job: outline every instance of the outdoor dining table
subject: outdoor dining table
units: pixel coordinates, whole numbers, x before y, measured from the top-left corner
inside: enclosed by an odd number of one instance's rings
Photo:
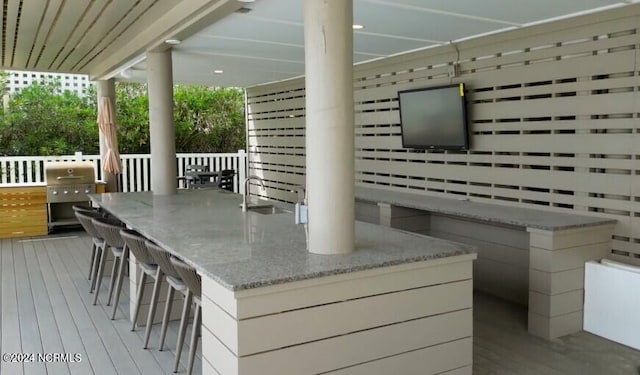
[[[186,175],[187,188],[194,186],[208,185],[217,183],[220,173],[220,171],[188,171],[184,174]]]

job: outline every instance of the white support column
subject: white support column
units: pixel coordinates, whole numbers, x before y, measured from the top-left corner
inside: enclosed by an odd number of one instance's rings
[[[115,119],[116,98],[115,85],[115,79],[112,78],[107,80],[101,80],[97,81],[97,103],[99,103],[101,97],[109,97],[113,105],[112,110],[113,108],[112,118]],[[102,180],[106,182],[106,192],[115,192],[118,190],[117,183],[117,176],[102,170]],[[100,153],[101,160],[103,160],[107,151],[107,147],[105,141],[105,137],[102,131],[99,131]]]
[[[150,135],[151,161],[151,188],[154,195],[166,195],[177,194],[177,174],[175,144],[175,129],[173,115],[173,82],[171,50],[159,52],[147,52]]]
[[[348,253],[354,250],[355,211],[354,192],[354,113],[353,90],[353,0],[304,0],[305,65],[306,85],[306,178],[309,209],[309,252],[321,254],[335,254]]]

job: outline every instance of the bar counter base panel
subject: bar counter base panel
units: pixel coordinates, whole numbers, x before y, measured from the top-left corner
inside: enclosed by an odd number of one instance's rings
[[[530,334],[550,340],[581,331],[583,326],[584,264],[588,261],[597,261],[611,255],[612,244],[615,222],[609,219],[482,203],[456,200],[401,192],[389,192],[371,188],[360,188],[358,191],[362,197],[356,204],[356,216],[358,220],[476,246],[478,258],[474,265],[474,285],[477,291],[490,294],[528,307],[528,330]]]
[[[320,373],[333,374],[442,374],[459,375],[472,373],[472,301],[473,297],[472,266],[476,254],[469,254],[299,281],[247,290],[231,291],[203,274],[203,309],[202,336],[203,374],[237,375],[302,374]]]

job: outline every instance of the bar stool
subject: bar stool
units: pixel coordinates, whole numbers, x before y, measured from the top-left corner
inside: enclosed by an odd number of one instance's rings
[[[121,221],[110,218],[93,218],[92,221],[95,228],[99,235],[104,239],[107,246],[111,249],[114,258],[108,295],[107,306],[110,305],[113,293],[114,286],[117,278],[115,306],[117,306],[121,289],[124,272],[124,268],[128,254],[128,248],[120,235],[120,230],[124,227]],[[96,284],[96,288],[93,305],[96,305],[106,262],[106,251],[102,251],[99,266]]]
[[[87,212],[100,214],[102,217],[111,218],[118,220],[118,219],[113,216],[109,215],[107,212],[102,210],[101,208],[93,207],[85,205],[73,205],[72,208],[74,212],[82,212],[87,213]]]
[[[143,348],[147,349],[152,325],[158,301],[158,297],[161,287],[163,272],[151,254],[146,244],[147,239],[134,231],[122,229],[120,233],[130,250],[135,256],[142,271],[141,279],[138,285],[138,290],[136,299],[136,303],[131,331],[135,330],[137,320],[144,292],[146,276],[151,276],[154,280],[154,286],[145,329],[144,344]]]
[[[170,261],[171,255],[164,249],[152,242],[147,241],[146,244],[148,250],[164,274],[169,285],[162,321],[159,349],[162,352],[164,344],[173,301],[174,292],[177,291],[181,292],[186,297],[187,286],[180,277]]]
[[[92,281],[90,287],[90,293],[93,291],[98,270],[98,261],[100,254],[102,254],[105,248],[105,241],[97,231],[94,226],[92,220],[94,218],[100,218],[102,217],[101,213],[81,210],[75,210],[74,207],[76,217],[84,229],[92,238],[92,248],[90,268],[88,279]]]
[[[80,211],[81,212],[98,212],[100,211],[96,208],[85,205],[76,204],[72,206],[72,209],[76,212]]]
[[[201,277],[196,272],[194,268],[188,265],[181,260],[175,257],[171,257],[170,261],[186,285],[187,287],[187,295],[185,299],[182,316],[180,324],[179,332],[176,351],[176,356],[173,373],[177,372],[185,335],[190,305],[192,301],[195,305],[194,317],[190,342],[189,355],[187,370],[187,374],[191,375],[194,361],[198,337],[200,332],[201,314]]]
[[[75,205],[71,205],[75,215],[75,212],[88,213],[99,213],[98,209],[89,206],[76,204]],[[92,246],[91,263],[90,268],[89,275],[88,279],[91,280],[91,276],[95,254],[96,250],[95,246]]]

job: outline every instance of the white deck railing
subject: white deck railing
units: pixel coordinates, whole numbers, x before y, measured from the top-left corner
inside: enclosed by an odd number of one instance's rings
[[[16,156],[0,157],[0,185],[41,184],[45,184],[45,165],[50,162],[69,161],[89,161],[93,162],[97,181],[102,179],[101,159],[99,155],[84,155],[79,152],[74,155],[54,156]],[[241,192],[239,181],[243,180],[246,175],[246,153],[242,149],[236,153],[202,153],[176,154],[178,177],[185,175],[186,167],[193,164],[206,165],[212,170],[232,169],[236,171],[234,187],[234,192]],[[123,166],[123,171],[119,178],[120,188],[124,192],[147,191],[151,190],[150,172],[151,158],[149,154],[123,154],[121,158]]]

